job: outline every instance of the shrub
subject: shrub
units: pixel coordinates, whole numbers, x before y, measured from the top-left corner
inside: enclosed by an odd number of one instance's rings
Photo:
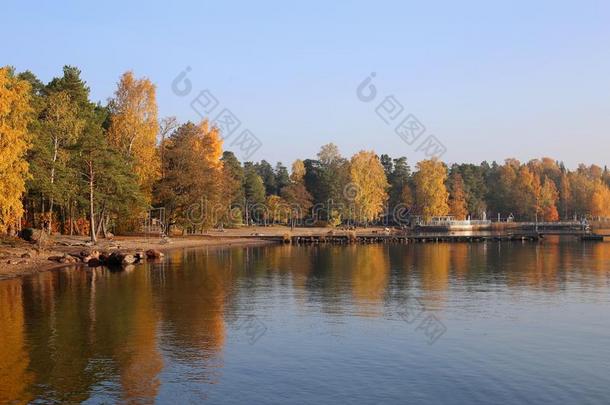
[[[31,242],[34,234],[34,229],[32,228],[23,228],[19,234],[19,236],[20,238],[26,241]]]

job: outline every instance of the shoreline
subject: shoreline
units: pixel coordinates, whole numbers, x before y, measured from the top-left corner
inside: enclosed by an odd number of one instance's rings
[[[153,242],[153,238],[125,237],[117,237],[111,240],[100,240],[97,245],[87,246],[83,238],[73,237],[60,237],[48,248],[39,250],[37,245],[18,240],[11,240],[12,246],[0,245],[0,281],[7,279],[29,276],[43,272],[59,270],[67,267],[80,268],[88,268],[87,263],[59,263],[48,259],[52,256],[60,256],[66,254],[76,254],[83,250],[94,249],[101,251],[131,251],[152,249],[165,253],[179,249],[202,248],[216,248],[249,247],[275,244],[278,242],[254,237],[233,238],[211,237],[175,237],[168,243]],[[67,240],[71,240],[73,244],[68,244]]]
[[[0,238],[0,280],[31,275],[46,271],[51,271],[68,267],[87,267],[87,263],[65,263],[49,260],[51,256],[78,255],[81,251],[94,249],[103,252],[121,251],[127,253],[152,249],[165,253],[173,250],[191,248],[225,248],[270,245],[282,243],[285,238],[296,244],[309,244],[336,239],[341,243],[347,238],[362,240],[366,243],[373,243],[385,240],[396,240],[400,243],[402,237],[396,231],[381,227],[360,228],[352,231],[316,227],[291,229],[283,226],[257,226],[237,229],[214,230],[202,235],[172,236],[169,243],[163,243],[158,236],[139,235],[117,236],[110,239],[100,239],[96,245],[88,245],[88,237],[59,235],[51,237],[44,248],[39,249],[38,245],[15,238]],[[450,233],[405,236],[417,242],[442,242],[446,239],[451,239],[455,242],[475,241],[483,235],[460,236],[456,231]],[[493,233],[485,232],[485,239],[494,239]]]

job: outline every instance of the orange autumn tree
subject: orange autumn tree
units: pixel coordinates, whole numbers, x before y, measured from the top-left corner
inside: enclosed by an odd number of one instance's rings
[[[30,136],[27,130],[31,112],[30,101],[30,87],[29,83],[14,76],[10,68],[4,66],[0,71],[0,233],[11,232],[19,227],[19,222],[23,213],[22,196],[26,189],[25,182],[29,174],[28,164],[24,157],[30,145]]]
[[[448,202],[449,196],[445,184],[447,177],[447,170],[444,164],[436,159],[420,161],[417,165],[417,171],[414,176],[416,200],[416,204],[420,213],[425,221],[429,221],[434,216],[443,216],[449,214],[449,207]]]
[[[135,78],[133,72],[129,71],[122,75],[113,99],[109,101],[110,119],[108,134],[111,144],[127,157],[132,160],[141,190],[150,202],[153,184],[160,174],[160,161],[156,146],[156,141],[158,129],[157,114],[156,92],[155,87],[149,79],[145,78],[139,79]]]
[[[450,189],[450,194],[448,203],[449,207],[449,213],[457,219],[460,220],[464,220],[468,214],[467,203],[466,198],[466,194],[464,190],[464,182],[462,177],[459,173],[451,174],[449,181]]]
[[[543,185],[540,192],[539,205],[540,209],[540,213],[543,221],[551,222],[552,221],[559,221],[559,213],[557,209],[557,202],[559,198],[559,194],[555,184],[552,180],[547,177],[545,177]]]
[[[234,184],[229,184],[225,181],[227,174],[224,170],[222,155],[222,139],[217,128],[210,128],[208,121],[204,121],[197,125],[188,122],[177,128],[165,141],[164,176],[155,186],[156,204],[165,207],[168,223],[177,224],[193,230],[201,231],[217,224],[222,218],[226,216],[230,201],[225,201],[233,197],[234,191],[227,188],[241,186]]]

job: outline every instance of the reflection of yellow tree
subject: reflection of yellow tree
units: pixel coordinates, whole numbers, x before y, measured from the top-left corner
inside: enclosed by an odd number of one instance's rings
[[[421,286],[426,301],[435,302],[439,302],[443,300],[443,295],[441,294],[447,290],[449,285],[450,251],[451,244],[429,244],[417,246],[419,248],[417,265],[421,273]]]
[[[22,403],[27,403],[31,398],[28,388],[34,377],[28,372],[29,357],[26,349],[24,331],[24,316],[22,298],[22,289],[21,280],[16,279],[0,282],[0,403],[9,403],[17,399]]]
[[[158,348],[157,337],[157,328],[159,317],[152,299],[152,289],[149,272],[138,271],[128,276],[132,279],[133,296],[128,309],[131,313],[129,326],[124,337],[126,344],[118,348],[121,365],[121,382],[123,390],[123,396],[125,400],[140,403],[153,403],[160,385],[158,375],[164,365]]]
[[[560,249],[560,245],[557,240],[550,238],[546,240],[544,245],[526,245],[522,246],[518,245],[511,248],[508,254],[510,257],[510,267],[505,268],[506,274],[507,285],[517,287],[529,287],[535,289],[545,288],[551,291],[556,291],[558,282],[557,277],[557,272],[560,264],[560,260],[563,252]]]
[[[461,243],[453,244],[450,251],[451,253],[451,262],[453,270],[455,273],[455,275],[461,279],[465,279],[467,275],[470,266],[469,259],[471,255],[470,246],[469,244]]]
[[[558,241],[550,242],[547,241],[543,246],[536,246],[535,260],[528,268],[528,270],[525,275],[527,285],[536,288],[543,288],[550,291],[556,291],[558,287],[557,270],[558,272],[560,257],[560,251]]]
[[[380,304],[383,300],[389,276],[389,261],[387,247],[382,245],[373,245],[369,246],[352,246],[345,248],[350,250],[349,255],[352,262],[351,270],[353,294],[356,300],[362,304]]]
[[[247,259],[241,251],[231,249],[211,251],[186,251],[181,265],[170,269],[166,274],[165,284],[163,289],[162,306],[163,316],[169,323],[172,332],[171,336],[180,337],[180,341],[172,342],[178,346],[186,345],[190,348],[198,348],[205,358],[219,352],[223,347],[225,340],[224,308],[225,298],[229,292],[227,288],[229,284],[228,280],[232,277],[234,264],[240,265]]]
[[[594,276],[601,284],[606,282],[607,275],[610,270],[610,244],[606,243],[597,243],[593,245],[591,255],[592,262],[591,269],[593,270]]]
[[[313,269],[312,258],[317,252],[316,248],[307,246],[303,247],[298,247],[291,245],[285,245],[281,246],[274,246],[269,248],[265,256],[270,258],[269,267],[271,271],[280,272],[282,277],[288,276],[292,283],[292,287],[295,291],[302,292],[306,291],[311,275]],[[295,299],[300,308],[307,302],[307,294],[295,294]]]

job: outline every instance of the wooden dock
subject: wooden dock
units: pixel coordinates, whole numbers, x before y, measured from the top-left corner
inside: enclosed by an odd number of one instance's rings
[[[445,233],[425,234],[409,233],[405,234],[391,233],[379,233],[329,232],[325,234],[287,233],[282,235],[274,234],[253,233],[249,235],[224,235],[220,237],[230,239],[235,238],[239,239],[248,238],[298,245],[324,245],[375,244],[391,243],[397,244],[440,243],[470,243],[493,242],[536,242],[544,240],[548,236],[571,236],[580,241],[603,242],[605,237],[610,239],[610,235],[587,233],[576,231],[571,233],[565,232],[555,232],[551,231],[533,232],[525,231],[521,232],[514,232],[470,235]],[[203,237],[210,237],[210,235],[199,235]]]
[[[580,239],[583,241],[590,241],[603,242],[605,237],[610,237],[610,235],[596,234],[585,234],[587,235],[582,235]]]
[[[541,239],[540,235],[533,233],[524,233],[520,234],[500,235],[411,235],[320,235],[298,236],[291,236],[289,240],[285,238],[280,238],[283,242],[301,245],[306,244],[310,245],[315,244],[334,244],[338,245],[359,244],[394,243],[401,244],[424,243],[477,243],[490,241],[497,242],[503,242],[514,241],[527,242],[537,241]]]
[[[537,242],[544,239],[545,233],[520,233],[489,235],[454,235],[450,234],[422,235],[415,234],[405,235],[366,234],[348,235],[341,234],[337,235],[293,235],[279,236],[275,235],[263,236],[261,235],[256,237],[263,239],[283,243],[290,243],[296,245],[318,245],[327,244],[338,245],[361,244],[381,244],[385,243],[402,244],[435,243],[470,243],[493,242]],[[605,237],[610,237],[610,235],[586,234],[579,233],[570,235],[582,241],[586,241],[603,242]]]

